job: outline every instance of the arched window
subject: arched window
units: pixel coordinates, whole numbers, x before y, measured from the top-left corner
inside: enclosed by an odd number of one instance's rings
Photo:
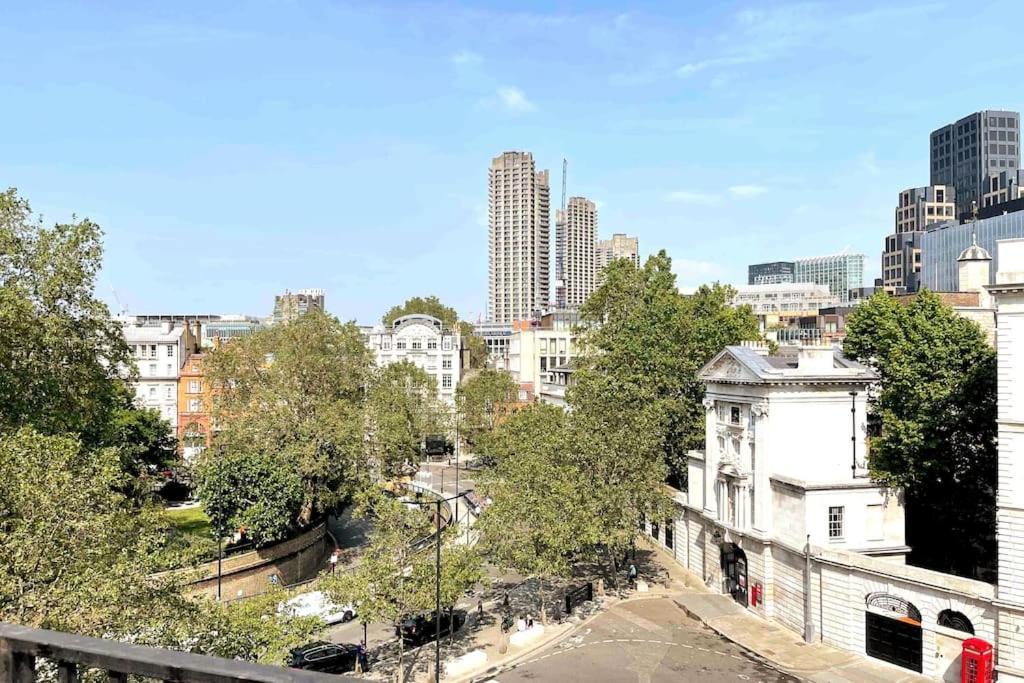
[[[872,607],[880,611],[893,613],[894,616],[901,617],[906,617],[919,623],[921,622],[921,615],[919,610],[913,604],[906,600],[897,596],[879,592],[868,594],[865,600],[867,606]]]
[[[940,612],[938,616],[938,625],[955,630],[975,635],[975,631],[971,622],[967,616],[958,611],[946,609]]]

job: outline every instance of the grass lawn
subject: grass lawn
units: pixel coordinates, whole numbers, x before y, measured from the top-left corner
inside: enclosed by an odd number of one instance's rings
[[[168,509],[164,511],[164,517],[183,535],[198,535],[207,538],[211,538],[211,527],[210,520],[201,508],[202,507]]]

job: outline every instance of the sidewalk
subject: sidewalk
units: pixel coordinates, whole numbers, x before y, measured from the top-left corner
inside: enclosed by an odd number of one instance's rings
[[[684,583],[687,587],[673,595],[673,599],[681,609],[722,636],[756,655],[774,668],[814,683],[921,683],[932,680],[911,671],[820,643],[808,644],[792,631],[759,617],[740,606],[729,596],[710,592],[691,576],[688,582],[681,574],[690,575],[660,548],[646,544],[654,559],[671,576],[674,587]]]

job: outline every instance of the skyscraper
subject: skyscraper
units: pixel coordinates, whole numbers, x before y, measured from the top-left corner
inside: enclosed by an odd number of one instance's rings
[[[619,258],[626,258],[632,261],[635,266],[639,268],[640,264],[638,238],[619,233],[615,233],[611,239],[597,241],[595,252],[595,261],[597,274],[596,281],[601,282],[601,271],[613,260]]]
[[[1012,172],[1020,167],[1020,116],[1018,112],[993,110],[973,113],[952,124],[944,126],[932,132],[930,138],[930,153],[931,185],[951,185],[955,188],[957,217],[970,216],[972,201],[981,206],[985,182],[990,176],[1005,170]]]
[[[748,266],[748,285],[776,284],[795,283],[795,267],[793,262],[769,262],[767,263],[753,264]]]
[[[895,232],[886,237],[882,260],[882,276],[884,289],[891,293],[914,292],[918,289],[921,260],[920,246],[923,233],[931,225],[946,221],[955,221],[955,191],[952,186],[938,185],[916,188],[908,188],[900,193],[895,213]]]
[[[537,172],[532,154],[525,152],[509,151],[492,159],[489,172],[489,286],[488,311],[491,322],[509,323],[531,317],[549,304],[550,294],[549,268],[550,202],[549,174],[547,170]]]
[[[570,197],[563,216],[560,210],[556,224],[556,263],[561,271],[556,294],[556,303],[559,308],[580,308],[595,288],[597,269],[595,260],[596,256],[597,213],[596,204],[584,197]]]

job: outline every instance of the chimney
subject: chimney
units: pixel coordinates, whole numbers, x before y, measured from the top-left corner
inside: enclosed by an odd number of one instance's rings
[[[170,321],[166,321],[161,323],[161,332],[168,335],[173,328],[174,323]]]
[[[797,365],[798,372],[805,372],[810,374],[823,373],[834,369],[834,352],[832,346],[818,345],[798,346]]]
[[[741,344],[742,347],[751,349],[757,353],[758,355],[767,357],[769,355],[770,351],[768,343],[764,340],[759,340],[755,341],[742,341]]]

